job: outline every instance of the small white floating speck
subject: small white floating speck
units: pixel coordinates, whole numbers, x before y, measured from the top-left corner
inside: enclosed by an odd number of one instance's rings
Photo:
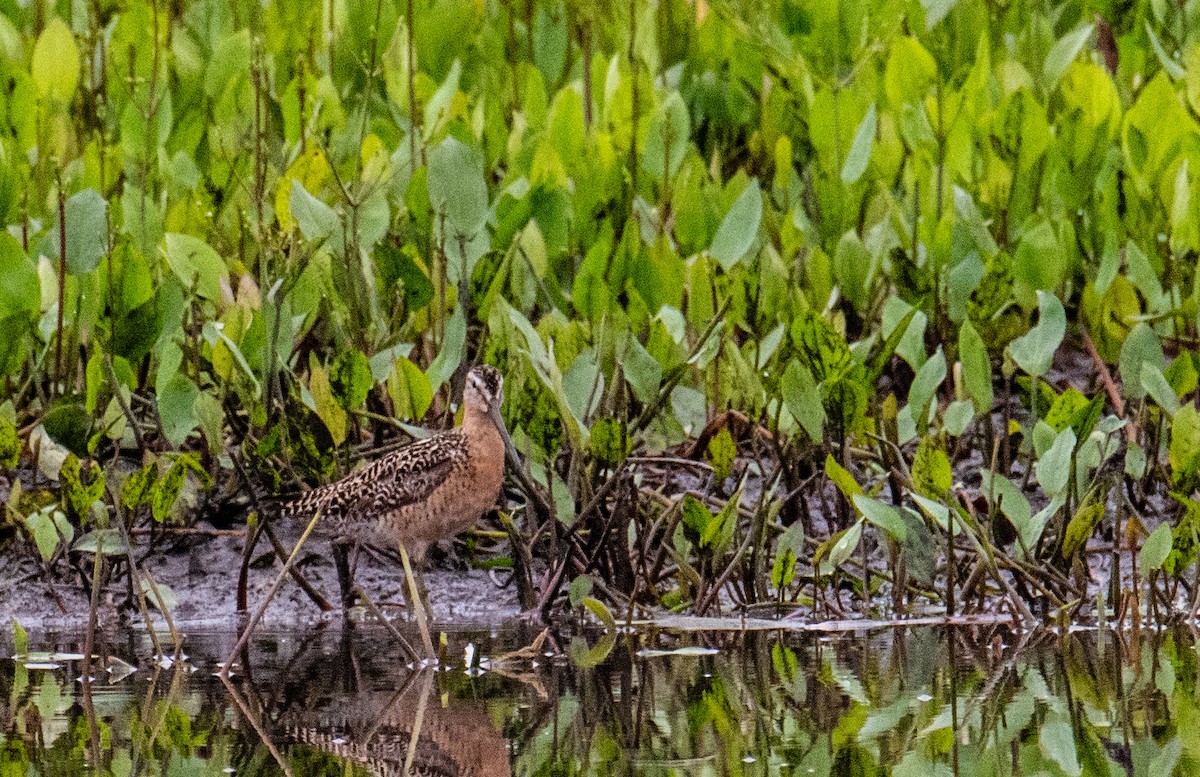
[[[919,702],[925,703],[930,701],[934,698],[930,694],[922,693],[916,697]]]
[[[61,668],[63,664],[52,662],[26,662],[21,665],[26,669],[31,670],[55,670]]]

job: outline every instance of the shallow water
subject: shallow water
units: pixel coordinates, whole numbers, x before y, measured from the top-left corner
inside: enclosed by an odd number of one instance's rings
[[[413,670],[379,627],[329,628],[256,635],[230,683],[214,674],[235,640],[232,633],[190,634],[184,661],[158,666],[146,633],[99,636],[91,688],[84,688],[78,635],[32,634],[24,657],[0,660],[0,775],[91,773],[97,757],[106,775],[401,774],[410,760],[416,775],[826,775],[1196,774],[1200,763],[1200,708],[1196,697],[1197,653],[1188,633],[1036,635],[1021,642],[1000,627],[892,630],[828,637],[811,634],[645,633],[565,638],[501,662],[501,655],[531,642],[535,632],[450,633],[443,670]]]

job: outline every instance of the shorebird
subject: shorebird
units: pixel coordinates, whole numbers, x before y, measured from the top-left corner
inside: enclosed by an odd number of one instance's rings
[[[513,448],[499,411],[503,401],[503,378],[497,369],[482,364],[468,371],[464,396],[464,418],[458,427],[412,444],[387,455],[333,483],[311,490],[280,505],[280,517],[310,516],[320,511],[321,533],[331,535],[344,607],[353,601],[354,587],[351,553],[362,544],[399,551],[409,589],[410,604],[428,654],[434,655],[421,593],[414,577],[409,554],[421,560],[430,544],[468,530],[481,515],[495,505],[503,482],[506,448]]]

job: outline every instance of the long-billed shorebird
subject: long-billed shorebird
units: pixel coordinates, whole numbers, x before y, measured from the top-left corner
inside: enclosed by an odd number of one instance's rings
[[[512,445],[500,414],[503,397],[503,378],[497,369],[482,364],[468,371],[464,396],[464,416],[461,426],[397,450],[333,483],[312,490],[280,505],[280,517],[305,516],[320,512],[321,533],[331,535],[344,606],[353,600],[354,584],[349,552],[361,544],[399,550],[409,588],[409,601],[428,654],[434,654],[425,611],[410,561],[410,552],[420,560],[430,544],[468,530],[480,516],[495,505],[503,480],[506,448]]]

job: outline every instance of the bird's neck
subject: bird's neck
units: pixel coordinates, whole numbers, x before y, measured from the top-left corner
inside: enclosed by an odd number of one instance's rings
[[[498,434],[495,424],[491,416],[485,408],[474,405],[468,405],[465,409],[461,428],[466,434],[493,433]]]

